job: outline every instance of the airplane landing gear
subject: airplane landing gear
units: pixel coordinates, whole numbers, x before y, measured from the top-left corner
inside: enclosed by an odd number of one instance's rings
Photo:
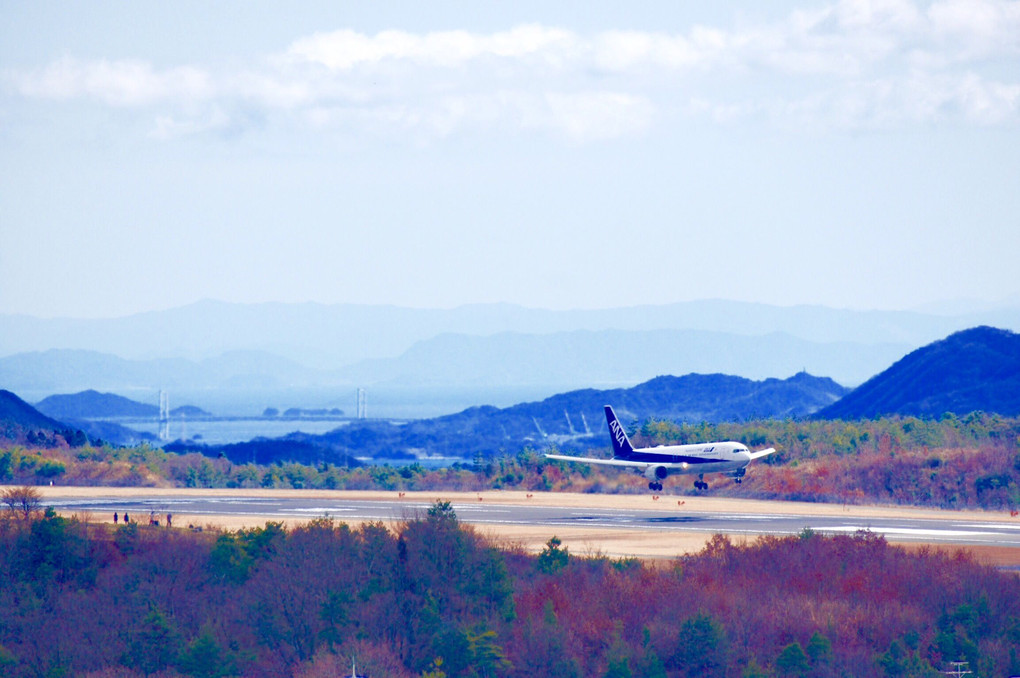
[[[650,482],[648,485],[650,491],[662,491],[663,487],[661,483],[655,482]]]
[[[701,480],[696,480],[694,483],[695,489],[700,490],[708,490],[708,483]]]

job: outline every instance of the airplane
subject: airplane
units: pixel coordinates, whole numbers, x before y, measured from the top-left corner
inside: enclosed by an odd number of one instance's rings
[[[605,405],[605,412],[611,436],[614,455],[612,459],[605,459],[549,454],[543,455],[549,459],[628,468],[649,479],[649,490],[661,492],[663,480],[670,474],[696,474],[695,489],[702,490],[708,489],[708,484],[702,477],[708,473],[721,473],[734,478],[740,484],[750,461],[775,453],[774,447],[752,452],[743,444],[731,441],[681,445],[659,446],[647,448],[634,448],[611,406]]]

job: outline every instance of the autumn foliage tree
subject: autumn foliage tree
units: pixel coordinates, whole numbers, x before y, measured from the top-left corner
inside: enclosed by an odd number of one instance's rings
[[[366,675],[483,678],[542,675],[569,678],[584,676],[933,676],[950,661],[967,660],[978,676],[1007,675],[1020,671],[1020,580],[961,555],[928,548],[907,552],[870,533],[826,537],[807,531],[794,537],[764,537],[745,544],[714,536],[701,552],[656,564],[572,554],[551,538],[541,556],[496,546],[460,523],[449,504],[439,503],[391,528],[381,524],[347,525],[324,517],[288,530],[281,525],[218,534],[142,526],[93,525],[47,513],[33,515],[26,529],[0,530],[0,665],[4,676],[84,675],[93,678],[133,678],[137,676],[331,676],[348,672],[353,660]]]

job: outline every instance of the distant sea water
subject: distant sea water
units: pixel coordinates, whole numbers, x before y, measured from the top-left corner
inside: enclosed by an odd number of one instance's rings
[[[257,437],[276,438],[295,432],[314,434],[322,434],[349,424],[349,419],[286,419],[246,417],[248,418],[221,418],[199,419],[172,418],[169,423],[169,440],[191,440],[195,442],[216,445],[250,441]],[[158,437],[160,432],[160,422],[155,419],[117,419],[117,423],[137,431],[151,434]]]
[[[210,415],[196,418],[174,416],[170,420],[168,441],[184,440],[202,444],[217,445],[245,442],[258,438],[279,438],[295,432],[317,435],[348,425],[357,414],[357,390],[329,388],[278,388],[254,390],[228,389],[206,390],[167,389],[171,410],[186,405],[199,407]],[[531,386],[521,387],[466,386],[452,387],[391,386],[366,388],[367,417],[398,422],[438,417],[478,406],[508,407],[520,403],[545,399],[560,391],[554,387]],[[159,437],[161,426],[157,418],[117,418],[110,420],[131,429]],[[309,417],[263,416],[269,407],[281,413],[291,408],[322,411],[341,410],[344,414]],[[135,401],[159,405],[159,392],[150,388],[118,393]],[[423,458],[416,461],[426,467],[447,466],[462,459]],[[415,460],[392,459],[373,462],[403,465]],[[50,393],[31,394],[37,402]]]
[[[403,420],[432,418],[455,413],[471,407],[489,405],[502,408],[520,403],[545,399],[566,389],[542,385],[502,387],[482,384],[461,386],[374,386],[364,389],[368,417]],[[217,418],[253,418],[261,416],[268,407],[283,412],[290,408],[340,410],[347,418],[357,416],[358,390],[332,387],[316,388],[272,388],[253,390],[235,389],[198,390],[167,389],[171,409],[186,405],[198,406]],[[134,400],[159,405],[159,393],[150,389],[146,392],[119,393]]]
[[[194,419],[190,420],[174,419],[170,420],[168,441],[184,440],[202,444],[217,445],[244,442],[257,438],[279,438],[295,432],[321,434],[350,424],[350,420],[326,418],[305,419],[245,418],[217,418],[213,419]],[[366,458],[358,457],[361,461],[375,465],[403,466],[416,463],[426,468],[438,468],[450,466],[465,459],[445,457],[424,457],[416,459],[396,458]],[[137,431],[149,433],[158,437],[160,430],[160,422],[149,419],[118,419],[117,423]]]

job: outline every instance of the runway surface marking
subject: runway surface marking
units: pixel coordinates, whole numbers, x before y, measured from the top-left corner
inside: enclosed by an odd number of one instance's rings
[[[855,516],[835,513],[832,506],[819,505],[819,514],[810,513],[804,505],[797,506],[802,512],[774,510],[753,512],[716,510],[717,503],[698,502],[703,508],[664,505],[639,508],[558,506],[550,503],[548,494],[542,504],[500,502],[485,504],[464,498],[451,502],[460,522],[477,525],[544,530],[584,528],[636,533],[682,533],[751,535],[787,535],[800,533],[806,528],[821,533],[852,533],[863,530],[901,540],[926,543],[992,545],[1020,549],[1020,524],[1001,521],[974,522],[949,513],[923,517]],[[160,490],[150,490],[151,496],[46,497],[43,503],[66,512],[82,511],[111,514],[117,510],[142,515],[149,513],[174,513],[177,520],[189,516],[226,516],[305,521],[317,517],[335,517],[347,521],[399,521],[426,515],[435,500],[397,499],[328,498],[298,493],[276,496],[256,496],[190,493],[186,495],[159,494]],[[860,507],[843,508],[844,512],[856,511]],[[782,509],[794,508],[783,504]]]

